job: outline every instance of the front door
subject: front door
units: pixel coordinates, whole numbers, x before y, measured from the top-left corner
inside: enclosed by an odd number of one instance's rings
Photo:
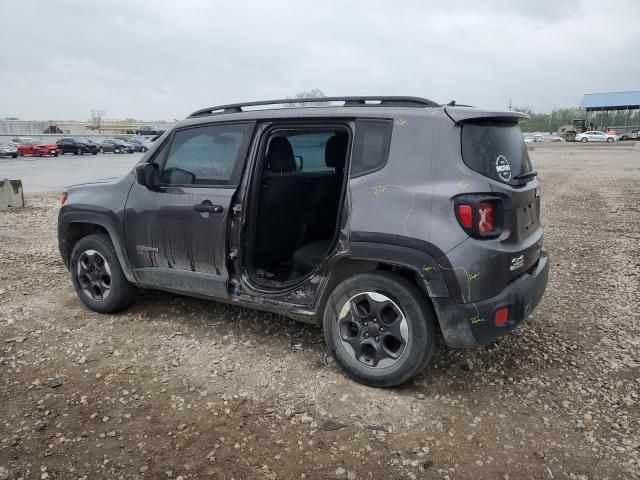
[[[164,143],[151,160],[160,167],[160,185],[152,190],[135,182],[130,191],[125,207],[124,236],[128,255],[138,281],[149,286],[215,297],[228,297],[227,282],[227,226],[233,199],[240,180],[253,127],[252,122],[204,125],[177,129]]]

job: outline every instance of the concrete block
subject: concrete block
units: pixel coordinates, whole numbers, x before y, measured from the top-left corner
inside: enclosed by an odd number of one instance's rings
[[[8,208],[8,201],[6,191],[6,187],[5,185],[9,183],[8,181],[4,179],[0,179],[0,211],[5,210]]]
[[[4,180],[0,180],[0,210],[10,207],[20,207],[24,206],[24,198],[22,184],[21,180],[11,180],[5,178]]]

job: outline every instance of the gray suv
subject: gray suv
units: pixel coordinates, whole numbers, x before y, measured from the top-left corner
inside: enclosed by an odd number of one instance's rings
[[[58,222],[59,248],[80,300],[90,309],[107,314],[131,304],[137,287],[156,289],[261,309],[323,326],[327,348],[346,373],[361,383],[383,387],[399,385],[420,373],[434,353],[439,333],[449,347],[485,346],[513,329],[531,314],[546,289],[549,264],[539,220],[540,184],[530,162],[519,125],[525,114],[439,104],[417,97],[336,97],[296,100],[306,106],[292,108],[287,99],[218,106],[197,111],[162,135],[127,176],[70,187],[64,194]]]

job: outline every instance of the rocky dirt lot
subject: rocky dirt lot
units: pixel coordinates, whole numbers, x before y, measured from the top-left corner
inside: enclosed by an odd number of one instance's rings
[[[441,347],[430,365],[416,380],[400,389],[380,390],[357,385],[326,359],[321,330],[269,314],[156,292],[143,292],[134,307],[118,315],[99,315],[86,310],[77,299],[56,248],[57,195],[28,196],[27,207],[0,213],[0,479],[185,479],[200,478],[239,479],[377,479],[381,478],[476,479],[640,479],[640,151],[627,147],[537,146],[531,155],[543,182],[543,221],[552,262],[549,287],[542,303],[526,324],[488,349],[460,351]]]

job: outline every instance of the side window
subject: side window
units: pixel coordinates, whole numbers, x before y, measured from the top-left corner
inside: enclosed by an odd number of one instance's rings
[[[248,124],[234,124],[232,125],[218,125],[198,127],[177,131],[174,135],[161,176],[161,183],[177,185],[232,185],[238,180],[241,164],[240,157],[246,149],[250,130]]]
[[[287,137],[292,147],[296,163],[296,170],[304,172],[322,172],[333,171],[334,169],[326,165],[326,149],[327,142],[330,137],[334,136],[334,132],[315,132],[313,133],[294,134]]]
[[[357,120],[352,158],[351,177],[355,177],[381,169],[386,164],[388,156],[391,138],[392,126],[392,120]]]

